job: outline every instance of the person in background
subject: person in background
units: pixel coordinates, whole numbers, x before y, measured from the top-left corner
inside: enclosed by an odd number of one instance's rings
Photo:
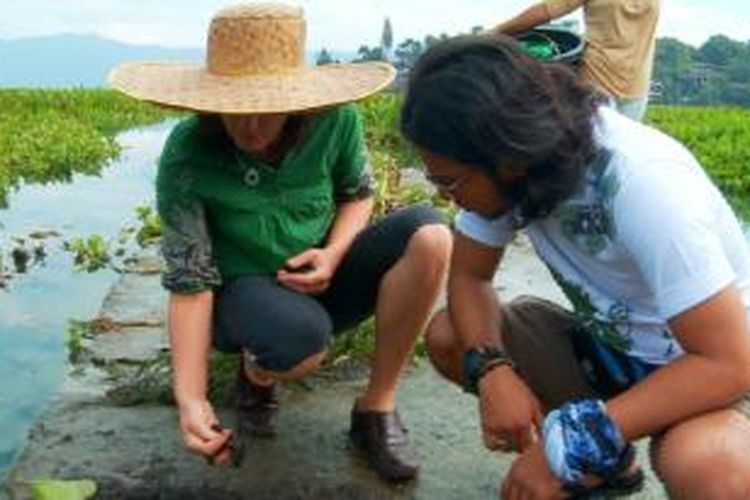
[[[514,17],[493,27],[490,32],[515,35],[564,16],[577,9],[582,7],[587,45],[580,66],[581,75],[612,98],[616,109],[627,116],[639,121],[643,119],[647,106],[655,49],[655,33],[659,15],[661,0],[544,0],[533,5]]]
[[[277,389],[279,383],[304,377],[322,363],[331,335],[351,328],[374,314],[376,343],[369,384],[351,409],[350,438],[380,475],[395,482],[415,478],[419,463],[394,404],[397,384],[444,279],[452,237],[438,213],[428,206],[413,206],[391,213],[370,226],[373,190],[361,119],[352,102],[373,94],[391,83],[395,70],[384,63],[338,65],[305,68],[305,22],[300,8],[267,3],[232,6],[216,13],[209,28],[206,66],[178,63],[126,63],[109,74],[112,86],[131,96],[163,105],[196,112],[175,126],[162,151],[156,183],[157,207],[162,223],[162,248],[166,266],[162,284],[170,291],[168,318],[175,392],[184,446],[218,465],[230,461],[232,430],[222,427],[206,392],[210,345],[222,351],[238,353],[237,406],[240,433],[271,437],[276,433]]]
[[[426,337],[429,356],[439,373],[477,396],[485,447],[519,452],[501,486],[503,499],[557,498],[567,494],[626,493],[638,490],[644,479],[634,460],[633,440],[651,436],[651,462],[671,497],[685,499],[750,499],[750,250],[739,220],[699,164],[683,145],[655,129],[626,118],[602,103],[603,97],[565,66],[544,64],[527,54],[516,41],[504,36],[459,38],[434,46],[421,57],[411,75],[401,119],[402,133],[417,149],[437,190],[460,206],[449,275],[448,307],[432,318]],[[530,295],[501,303],[492,282],[508,243],[521,229],[568,298],[573,310]]]

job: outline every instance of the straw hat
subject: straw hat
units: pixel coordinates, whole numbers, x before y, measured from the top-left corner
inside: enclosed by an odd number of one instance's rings
[[[286,113],[314,109],[358,100],[377,92],[389,84],[395,76],[395,69],[389,64],[378,62],[305,67],[306,24],[301,8],[275,3],[250,3],[222,9],[212,18],[208,34],[206,65],[178,62],[132,62],[119,65],[109,73],[108,81],[116,89],[135,98],[167,106],[211,113],[240,114]]]

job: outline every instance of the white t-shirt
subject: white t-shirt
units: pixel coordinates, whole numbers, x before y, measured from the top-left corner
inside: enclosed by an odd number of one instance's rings
[[[750,248],[739,223],[728,204],[694,158],[681,144],[659,131],[623,117],[613,110],[603,107],[599,110],[595,133],[598,143],[612,155],[590,167],[583,187],[546,218],[533,221],[524,229],[538,254],[550,269],[589,331],[611,346],[651,364],[663,364],[679,356],[683,352],[667,325],[669,319],[706,300],[732,283],[739,288],[750,318]],[[509,214],[491,221],[467,210],[457,216],[456,227],[459,232],[476,241],[494,247],[502,247],[512,239],[514,232]]]

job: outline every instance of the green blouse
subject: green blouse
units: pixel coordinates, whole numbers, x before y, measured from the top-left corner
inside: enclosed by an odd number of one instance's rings
[[[346,105],[320,113],[308,127],[301,143],[285,156],[278,167],[269,166],[236,148],[200,133],[198,117],[194,116],[178,124],[168,138],[160,159],[156,185],[157,209],[162,221],[162,249],[166,262],[163,284],[169,290],[181,293],[192,293],[219,286],[223,280],[249,274],[274,274],[288,258],[323,242],[332,224],[338,203],[371,196],[372,190],[360,116],[353,105]]]

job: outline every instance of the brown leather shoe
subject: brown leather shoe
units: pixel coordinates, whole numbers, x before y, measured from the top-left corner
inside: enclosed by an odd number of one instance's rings
[[[238,372],[236,383],[236,399],[235,403],[237,415],[238,428],[242,434],[268,438],[276,435],[276,429],[278,409],[278,401],[276,391],[276,385],[266,386],[257,385],[249,381],[244,371],[244,365],[241,361]]]
[[[351,427],[349,433],[351,440],[355,447],[365,455],[369,463],[382,478],[394,482],[400,482],[410,480],[417,476],[419,468],[418,459],[408,440],[408,432],[403,425],[397,411],[389,412],[381,412],[358,410],[356,402],[351,412]]]

